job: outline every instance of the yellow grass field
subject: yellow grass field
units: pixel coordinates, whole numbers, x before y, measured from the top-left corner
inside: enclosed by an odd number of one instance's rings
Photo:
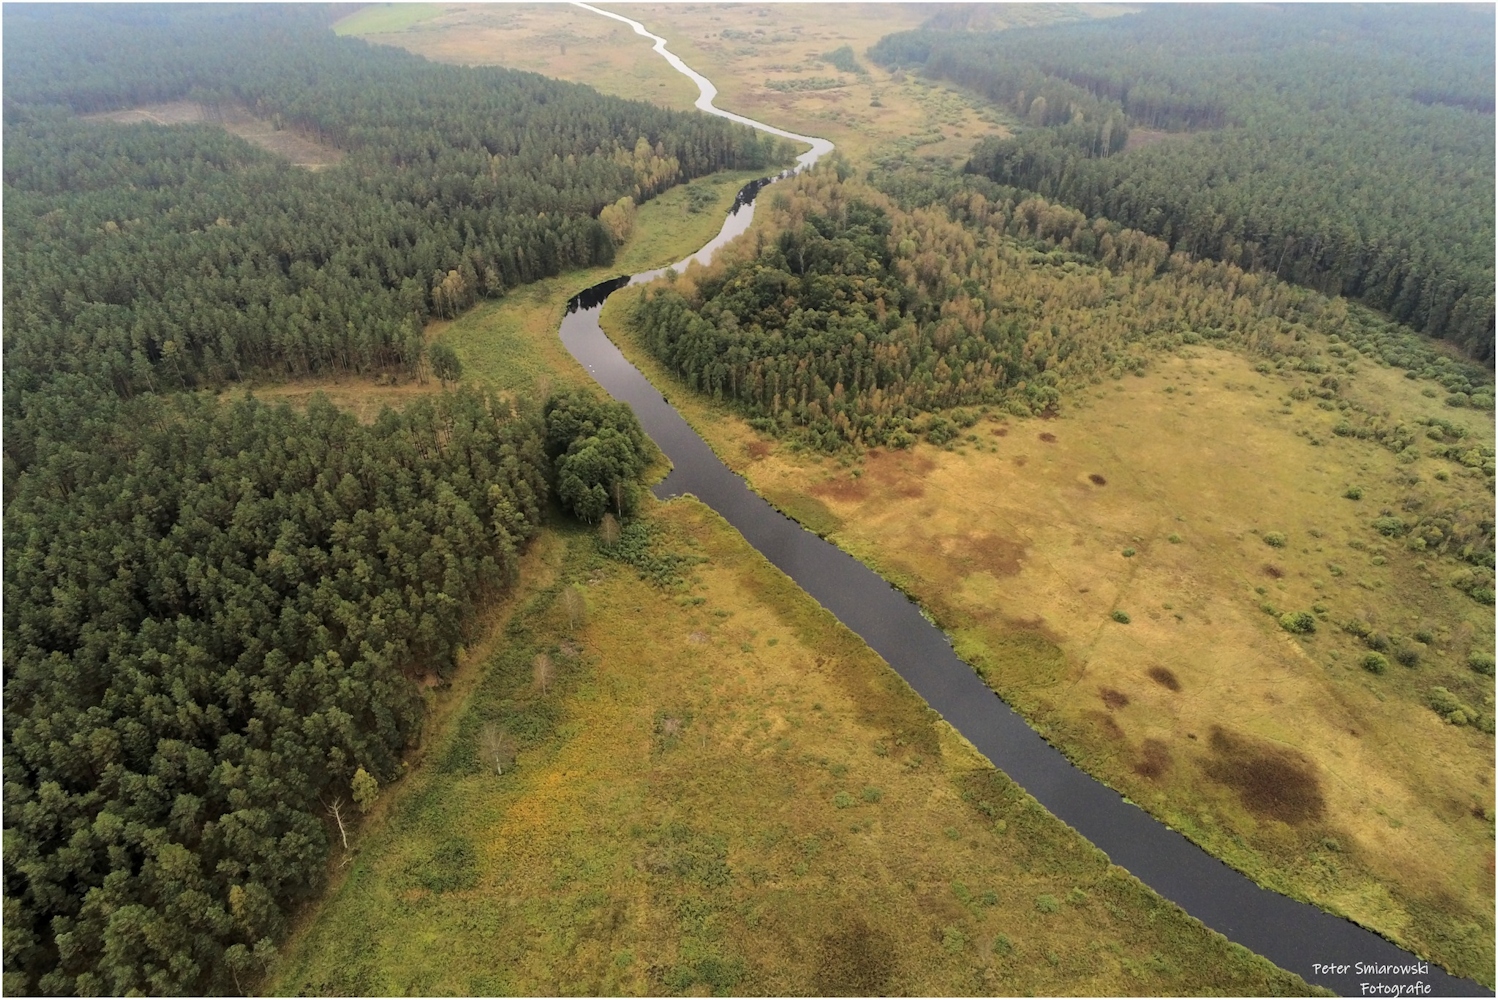
[[[652,51],[652,43],[623,24],[566,3],[506,4],[402,4],[365,8],[337,23],[334,30],[376,43],[399,46],[436,61],[470,65],[498,65],[588,84],[603,92],[683,110],[690,109],[698,95],[696,87]]]
[[[524,585],[499,618],[503,639],[463,669],[421,765],[390,791],[359,837],[342,881],[288,944],[270,992],[280,994],[916,994],[1267,994],[1308,992],[1304,983],[1213,934],[1135,881],[1010,783],[939,719],[879,659],[700,504],[686,500],[650,507],[651,551],[691,557],[682,582],[661,586],[607,555],[583,529],[547,530],[529,556]],[[483,733],[492,724],[517,736],[518,756],[500,775],[484,755]],[[544,652],[559,666],[557,680],[544,692],[533,683],[532,659]],[[571,585],[585,595],[586,614],[569,618],[559,596]]]
[[[628,290],[605,306],[604,329],[680,408],[716,451],[770,501],[873,566],[926,605],[988,682],[1073,759],[1212,851],[1268,885],[1346,915],[1490,984],[1493,964],[1494,739],[1471,727],[1450,725],[1426,705],[1427,691],[1438,684],[1492,713],[1493,681],[1468,669],[1468,654],[1493,652],[1494,612],[1446,583],[1461,564],[1415,552],[1369,528],[1381,511],[1466,507],[1473,517],[1492,510],[1483,477],[1453,462],[1426,458],[1408,466],[1374,443],[1334,437],[1336,415],[1286,395],[1295,383],[1258,373],[1241,355],[1203,346],[1163,359],[1145,376],[1103,382],[1048,421],[989,416],[955,445],[833,459],[763,438],[732,412],[693,396],[631,341],[625,315],[638,290]],[[1397,371],[1365,363],[1347,395],[1416,418],[1435,415],[1466,426],[1473,440],[1492,445],[1491,415],[1447,408]],[[1338,626],[1355,617],[1419,653],[1414,669],[1393,662],[1382,676],[1364,671],[1365,644]],[[1318,618],[1314,635],[1290,635],[1276,616],[1302,609]],[[1365,489],[1361,501],[1342,497],[1355,484]],[[1283,548],[1265,543],[1272,531],[1285,535]]]

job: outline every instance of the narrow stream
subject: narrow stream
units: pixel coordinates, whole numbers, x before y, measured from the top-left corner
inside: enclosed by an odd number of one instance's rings
[[[1453,977],[1354,923],[1257,885],[1073,765],[992,692],[913,602],[863,564],[774,509],[725,466],[679,414],[602,332],[598,318],[605,299],[619,288],[656,279],[665,268],[598,284],[573,298],[559,330],[564,345],[610,395],[631,405],[644,429],[672,462],[674,471],[654,490],[662,499],[690,493],[722,515],[747,541],[880,654],[944,719],[1039,802],[1151,888],[1221,934],[1312,982],[1344,995],[1419,996],[1493,995],[1475,982]],[[813,146],[798,158],[798,171],[834,148],[828,140],[787,132],[713,107],[714,86],[665,49],[665,41],[626,17],[580,3],[586,9],[631,25],[636,33],[655,39],[655,50],[700,86],[699,109]],[[756,193],[773,179],[746,184],[717,237],[677,267],[710,259],[714,251],[749,228]]]

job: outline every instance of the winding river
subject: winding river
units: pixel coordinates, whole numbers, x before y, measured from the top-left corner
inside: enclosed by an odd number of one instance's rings
[[[1031,728],[956,655],[944,634],[922,615],[917,605],[862,563],[775,510],[726,465],[603,333],[598,318],[605,299],[621,287],[655,280],[664,268],[595,285],[572,299],[559,331],[564,345],[610,395],[631,405],[645,430],[672,462],[673,472],[654,490],[661,499],[690,493],[722,515],[747,541],[880,654],[949,724],[1050,811],[1103,850],[1113,861],[1216,931],[1310,981],[1344,995],[1420,996],[1493,995],[1475,982],[1454,977],[1350,921],[1262,887],[1215,858],[1081,770]],[[833,149],[831,141],[782,130],[714,107],[715,86],[666,49],[666,41],[627,17],[580,2],[579,7],[630,25],[636,33],[653,39],[655,50],[700,87],[699,110],[812,146],[798,158],[796,170],[807,168]],[[715,250],[749,228],[757,191],[779,177],[745,185],[718,236],[675,268],[709,260]]]

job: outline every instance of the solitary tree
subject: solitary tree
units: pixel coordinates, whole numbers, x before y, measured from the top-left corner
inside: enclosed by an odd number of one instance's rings
[[[378,795],[378,782],[361,766],[356,772],[351,782],[353,798],[361,813],[368,813],[372,807]]]
[[[445,384],[453,383],[460,379],[462,374],[462,365],[454,350],[447,344],[439,342],[431,345],[427,352],[434,374]]]
[[[620,541],[621,529],[619,523],[612,514],[605,513],[600,524],[600,538],[606,548],[613,548]]]
[[[586,602],[581,592],[574,584],[565,588],[561,596],[561,604],[563,612],[566,616],[568,624],[569,632],[575,633],[577,629],[586,623]]]
[[[556,668],[554,662],[548,654],[543,652],[537,655],[533,661],[533,678],[535,687],[544,695],[548,693],[555,676]]]
[[[494,766],[497,774],[503,775],[505,768],[513,765],[516,752],[515,740],[500,725],[489,723],[484,726],[481,735],[481,748],[485,762]]]

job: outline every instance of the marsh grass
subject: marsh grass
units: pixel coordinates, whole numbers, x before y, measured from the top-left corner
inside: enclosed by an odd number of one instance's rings
[[[382,820],[366,826],[351,871],[288,946],[271,992],[398,994],[943,994],[1032,992],[1045,994],[1296,993],[1305,984],[1212,934],[1118,869],[998,772],[930,712],[895,674],[704,507],[690,500],[650,506],[653,545],[701,557],[689,584],[705,603],[683,607],[672,592],[602,554],[584,530],[548,529],[541,542],[547,570],[528,577],[467,695],[432,736],[432,762],[386,791]],[[477,760],[483,727],[498,720],[517,736],[516,764],[500,777]],[[533,659],[569,641],[582,649],[573,666],[562,660],[549,697],[531,684]],[[569,586],[586,592],[589,620],[574,626],[562,601]],[[751,632],[780,639],[773,656],[732,651]]]
[[[957,453],[927,446],[859,456],[857,481],[829,475],[829,462],[760,435],[726,408],[689,395],[632,340],[625,301],[605,306],[604,328],[729,464],[782,511],[818,503],[833,540],[922,602],[965,659],[1039,730],[1087,769],[1266,886],[1319,902],[1463,973],[1490,983],[1493,964],[1493,826],[1453,803],[1475,803],[1493,815],[1494,740],[1481,731],[1494,710],[1492,681],[1467,667],[1467,655],[1491,656],[1494,618],[1484,583],[1455,553],[1433,554],[1384,533],[1398,516],[1405,530],[1421,510],[1449,510],[1454,523],[1491,510],[1489,483],[1478,470],[1436,479],[1454,460],[1426,454],[1411,465],[1373,440],[1331,434],[1341,411],[1301,413],[1322,443],[1314,446],[1272,406],[1300,373],[1200,344],[1160,357],[1143,377],[1118,382],[1104,407],[1085,397],[1067,400],[1061,417],[1041,424],[989,413],[991,451]],[[1254,813],[1196,734],[1216,727],[1291,747],[1321,779],[1324,806],[1276,815]],[[1408,428],[1436,418],[1458,422],[1464,447],[1492,446],[1492,419],[1421,397],[1422,381],[1369,361],[1342,375],[1341,397]],[[1420,652],[1419,668],[1372,674],[1362,669],[1365,640],[1319,623],[1370,622],[1366,634],[1391,651],[1396,636],[1419,627],[1437,641]],[[1432,684],[1455,692],[1480,715],[1475,726],[1449,726],[1425,698]],[[1130,695],[1132,704],[1101,724],[1093,695],[1100,683]],[[973,553],[996,537],[1022,556],[1001,568],[984,564]],[[1303,843],[1326,835],[1346,846],[1333,867],[1308,856]],[[1152,765],[1142,749],[1150,739],[1169,752],[1173,767]],[[1150,558],[1119,559],[1123,543],[1171,541],[1172,545],[1136,546]],[[1181,690],[1152,682],[1152,667],[1170,670]],[[1362,504],[1339,499],[1349,482],[1361,483]],[[1108,622],[1113,609],[1131,616],[1128,627]],[[1109,481],[1101,490],[1088,477],[1095,471]],[[1264,571],[1268,548],[1279,576]]]

